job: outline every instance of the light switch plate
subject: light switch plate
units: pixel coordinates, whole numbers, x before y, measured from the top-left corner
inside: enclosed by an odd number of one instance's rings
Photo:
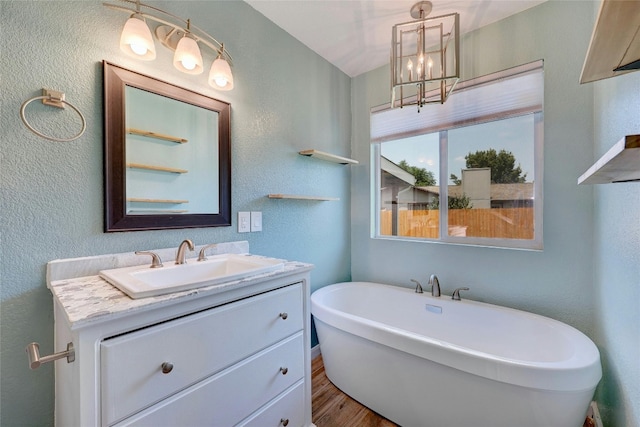
[[[251,217],[250,212],[238,212],[238,231],[239,233],[243,233],[250,232],[251,230]]]
[[[258,211],[252,211],[250,217],[251,215],[251,232],[257,232],[262,231],[262,212]]]

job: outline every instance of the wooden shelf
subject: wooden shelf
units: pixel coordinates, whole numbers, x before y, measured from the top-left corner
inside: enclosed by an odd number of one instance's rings
[[[144,164],[134,163],[127,163],[127,167],[132,168],[150,170],[166,172],[183,174],[188,172],[188,170],[168,167],[162,166]]]
[[[640,135],[627,135],[619,141],[610,149],[591,167],[582,175],[578,178],[578,184],[597,184],[623,182],[636,181],[640,181]]]
[[[160,214],[164,213],[168,214],[177,213],[184,213],[188,212],[188,210],[184,210],[164,209],[131,209],[127,211],[129,212],[127,213],[156,213]]]
[[[134,128],[127,128],[126,131],[130,134],[138,135],[156,139],[164,140],[182,144],[189,141],[186,139],[169,135],[157,133],[155,132],[142,130]]]
[[[356,160],[327,153],[312,149],[304,150],[299,152],[300,155],[311,157],[315,157],[315,158],[335,163],[344,164],[342,165],[351,164],[356,164],[360,163]]]
[[[189,202],[188,200],[174,199],[157,199],[141,198],[137,198],[131,197],[133,198],[127,198],[128,203],[129,202],[152,203],[178,204],[190,203]]]
[[[301,195],[281,194],[268,194],[267,198],[274,199],[286,199],[299,200],[322,201],[339,201],[339,198],[326,197],[308,196]]]
[[[634,70],[622,71],[613,71],[617,68],[634,62],[640,59],[640,32],[638,32],[638,22],[640,22],[640,1],[603,0],[594,29],[580,79],[580,83],[585,83],[616,76]]]

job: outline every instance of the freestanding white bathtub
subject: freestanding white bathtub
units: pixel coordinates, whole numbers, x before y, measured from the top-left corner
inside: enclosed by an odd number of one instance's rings
[[[349,282],[327,286],[311,294],[311,305],[327,376],[340,389],[369,408],[404,427],[581,427],[601,373],[599,353],[592,341],[578,330],[555,320],[525,312],[468,300],[454,301],[447,295],[436,299],[427,293],[417,294],[411,289],[365,282]]]

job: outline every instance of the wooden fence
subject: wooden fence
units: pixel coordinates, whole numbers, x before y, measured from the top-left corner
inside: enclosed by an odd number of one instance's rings
[[[448,211],[449,223],[449,234],[473,237],[506,238],[521,239],[533,239],[534,231],[534,213],[533,208],[495,208],[491,209],[453,209]],[[399,210],[398,215],[398,236],[430,238],[439,238],[439,210]],[[383,209],[380,216],[380,235],[392,235],[392,211]]]

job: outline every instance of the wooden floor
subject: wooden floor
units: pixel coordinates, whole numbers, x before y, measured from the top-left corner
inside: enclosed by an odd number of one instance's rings
[[[396,424],[375,413],[343,393],[329,381],[325,374],[325,371],[321,355],[312,361],[312,418],[317,427],[398,427]]]

